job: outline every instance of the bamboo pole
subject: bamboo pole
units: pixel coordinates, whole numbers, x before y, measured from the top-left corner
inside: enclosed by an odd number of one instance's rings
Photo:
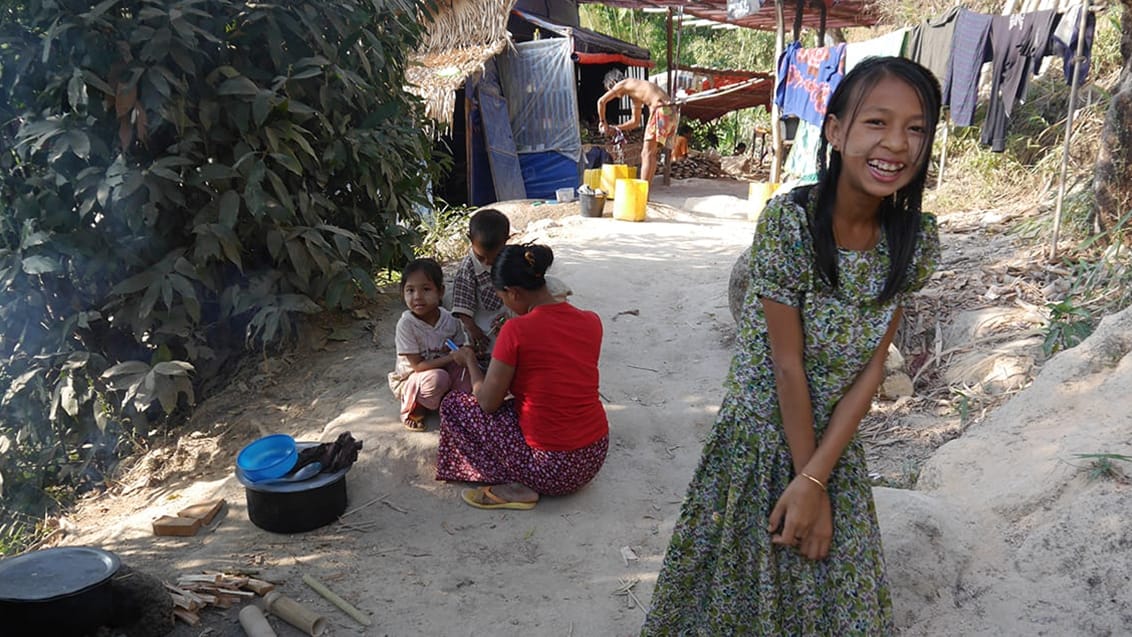
[[[1065,191],[1065,183],[1068,165],[1078,86],[1081,68],[1084,57],[1084,33],[1086,28],[1088,15],[1091,10],[1092,0],[1085,0],[1080,15],[1080,21],[1078,25],[1078,39],[1071,84],[1062,158],[1060,167],[1058,191],[1056,200],[1054,221],[1049,254],[1051,260],[1056,258],[1062,217]]]
[[[777,66],[785,48],[784,0],[775,0],[776,35],[775,40],[775,70],[774,91],[772,95],[771,116],[771,125],[773,152],[770,174],[770,183],[780,183],[784,148],[784,143],[780,110],[775,99],[777,92],[779,79],[777,72]]]
[[[943,186],[946,166],[950,126],[949,111],[948,116],[942,119],[943,125],[941,144],[941,151],[936,189],[938,189]]]
[[[355,607],[343,599],[315,578],[309,575],[303,575],[302,580],[318,593],[336,606],[362,625],[367,626],[372,625],[372,621],[363,613]]]
[[[673,89],[674,78],[673,61],[673,20],[674,10],[670,5],[667,12],[666,31],[666,60],[667,88],[671,96]]]

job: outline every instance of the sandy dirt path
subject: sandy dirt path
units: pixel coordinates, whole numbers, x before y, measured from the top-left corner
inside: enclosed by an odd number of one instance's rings
[[[401,307],[396,296],[386,298],[375,321],[376,347],[365,333],[350,342],[330,342],[319,355],[290,362],[292,380],[249,393],[233,387],[216,419],[232,418],[224,434],[231,440],[213,453],[209,470],[120,498],[105,507],[87,506],[77,519],[85,532],[67,543],[91,543],[117,551],[125,562],[171,580],[181,571],[228,568],[251,570],[280,583],[283,592],[326,614],[336,635],[633,635],[645,616],[633,598],[647,605],[680,501],[718,407],[734,326],[727,309],[727,280],[735,256],[749,243],[753,227],[746,219],[746,183],[687,180],[653,193],[658,205],[643,224],[570,215],[531,222],[524,238],[551,244],[557,257],[551,271],[573,287],[572,303],[600,314],[605,331],[601,362],[601,388],[611,424],[611,446],[606,465],[592,484],[570,497],[545,498],[530,512],[490,512],[472,509],[459,500],[460,485],[435,482],[436,418],[423,435],[402,430],[384,375],[393,365],[393,331]],[[230,475],[232,450],[258,435],[256,431],[289,431],[299,438],[329,440],[347,430],[366,444],[347,480],[350,508],[381,499],[337,524],[305,534],[286,536],[263,532],[248,521],[241,487]],[[149,521],[191,500],[225,496],[230,509],[216,528],[191,539],[153,538]],[[303,573],[313,574],[373,617],[374,626],[366,630],[313,594],[300,580]],[[204,625],[215,635],[240,635],[234,612],[206,611]],[[175,635],[200,635],[202,628],[179,625]],[[295,404],[303,406],[301,417],[280,420]],[[300,634],[274,619],[279,635]],[[564,207],[546,206],[547,216],[562,215]],[[638,559],[625,560],[622,548],[627,546]],[[345,526],[377,523],[360,532]],[[635,579],[630,595],[617,593]]]

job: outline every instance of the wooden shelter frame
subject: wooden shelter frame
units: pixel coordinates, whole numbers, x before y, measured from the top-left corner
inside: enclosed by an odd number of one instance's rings
[[[775,31],[775,64],[785,50],[786,12],[788,4],[793,12],[793,30],[796,38],[803,26],[815,29],[821,41],[827,28],[832,28],[875,25],[878,18],[869,10],[872,3],[867,0],[773,0],[773,11],[768,11],[770,2],[755,11],[741,17],[729,17],[728,6],[735,0],[578,0],[580,4],[589,3],[619,8],[667,10],[667,35],[666,56],[668,72],[668,86],[673,86],[673,74],[679,60],[684,15],[758,30]],[[785,141],[778,107],[772,98],[771,110],[773,158],[770,174],[771,182],[780,182],[785,146]],[[675,61],[673,57],[674,39],[676,47]],[[667,168],[663,177],[668,184]],[[775,73],[775,93],[778,80]]]

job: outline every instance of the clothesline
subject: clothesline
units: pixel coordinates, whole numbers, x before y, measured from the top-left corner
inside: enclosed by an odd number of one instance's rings
[[[775,100],[781,117],[796,116],[800,121],[787,166],[802,182],[816,178],[816,149],[827,102],[846,71],[862,59],[875,55],[898,55],[915,60],[933,72],[940,81],[948,119],[944,123],[938,183],[942,183],[946,161],[946,142],[950,125],[972,126],[985,64],[991,63],[989,100],[980,140],[994,152],[1004,152],[1011,117],[1025,100],[1030,78],[1041,73],[1045,57],[1061,56],[1064,74],[1071,88],[1051,253],[1055,255],[1077,89],[1088,75],[1096,13],[1105,8],[1085,0],[1058,12],[1057,8],[989,16],[958,5],[937,18],[927,20],[914,27],[898,29],[868,41],[805,49],[798,40],[786,47],[778,61]]]
[[[776,101],[783,116],[799,116],[803,123],[820,128],[826,102],[845,72],[862,59],[874,55],[900,55],[918,61],[938,76],[951,123],[961,126],[973,126],[980,78],[987,63],[991,64],[991,90],[981,141],[995,152],[1003,152],[1011,116],[1026,96],[1030,77],[1040,73],[1043,57],[1061,55],[1066,81],[1072,81],[1075,67],[1081,66],[1079,84],[1087,73],[1096,18],[1089,12],[1079,19],[1087,2],[1070,6],[1063,14],[1051,9],[999,16],[982,14],[957,6],[937,18],[921,22],[917,27],[899,29],[864,42],[803,49],[798,41],[787,47],[778,63]],[[804,166],[811,169],[801,177],[811,177],[816,168],[816,156],[807,163],[791,162],[792,167]],[[795,144],[791,152],[812,154],[814,149]],[[1074,54],[1079,39],[1083,41],[1083,56]],[[816,142],[821,135],[809,134],[803,138]]]

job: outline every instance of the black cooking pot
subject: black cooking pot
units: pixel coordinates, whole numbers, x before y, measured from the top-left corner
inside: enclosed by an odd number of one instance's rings
[[[85,635],[110,622],[113,611],[111,579],[120,567],[120,560],[114,553],[91,547],[60,547],[35,551],[0,560],[0,631],[13,635],[58,635],[62,637]]]
[[[276,533],[299,533],[319,528],[334,521],[344,512],[347,505],[346,477],[349,467],[333,472],[323,472],[305,481],[268,484],[260,484],[250,481],[241,469],[236,467],[236,477],[244,487],[249,520],[258,527]],[[295,443],[300,451],[320,443],[303,441]]]

